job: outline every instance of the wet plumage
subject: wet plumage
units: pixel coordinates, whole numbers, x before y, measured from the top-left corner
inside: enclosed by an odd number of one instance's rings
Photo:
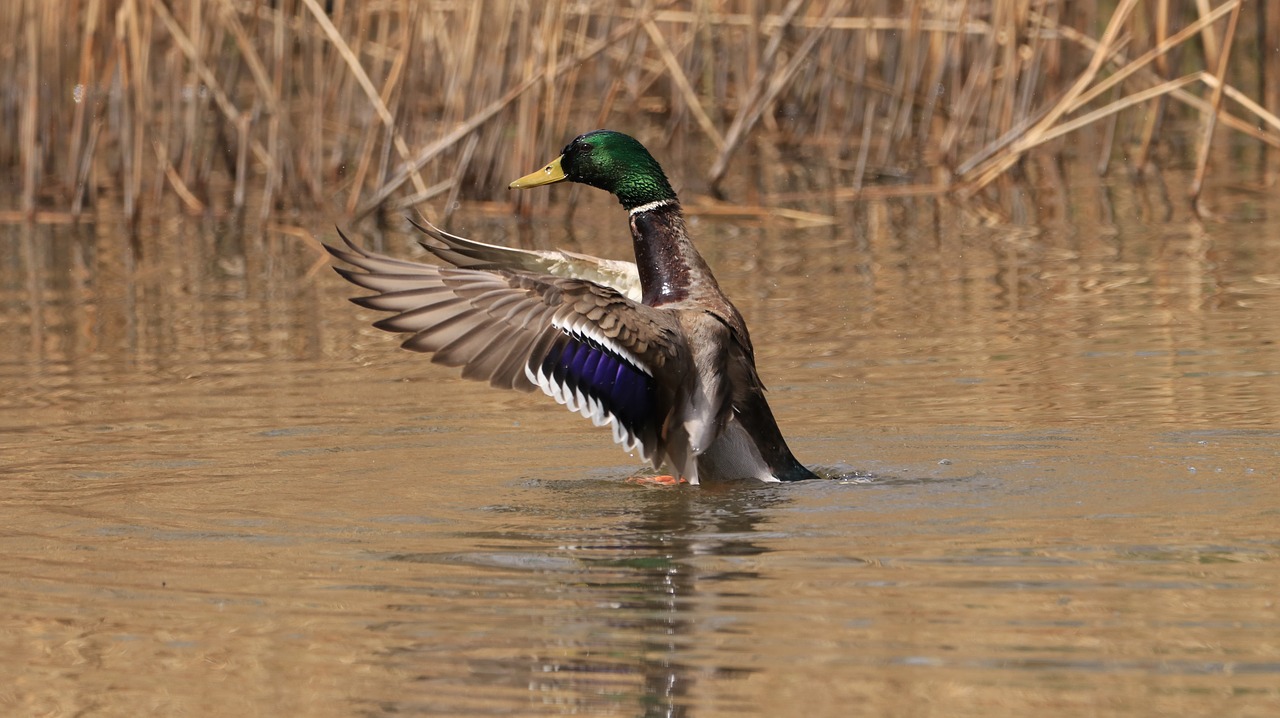
[[[361,271],[339,268],[342,277],[376,294],[352,300],[364,307],[395,313],[374,325],[384,330],[409,334],[402,347],[431,354],[434,362],[462,368],[462,375],[501,388],[539,390],[599,425],[610,425],[615,441],[658,467],[666,465],[689,481],[748,478],[770,481],[815,478],[792,457],[766,403],[745,322],[724,294],[686,234],[680,203],[658,164],[639,142],[618,132],[598,131],[577,137],[555,161],[511,184],[522,188],[569,180],[611,191],[628,211],[637,264],[600,259],[575,253],[518,250],[468,240],[427,225],[418,227],[430,238],[421,244],[450,267],[407,261],[364,250],[343,236],[346,248],[327,247],[334,256]]]

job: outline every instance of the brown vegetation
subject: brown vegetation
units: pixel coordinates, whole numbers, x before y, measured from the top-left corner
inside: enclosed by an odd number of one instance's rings
[[[109,202],[136,218],[144,207],[179,204],[191,212],[250,206],[263,217],[283,210],[329,208],[355,216],[408,207],[436,197],[488,199],[579,131],[605,125],[633,132],[659,147],[683,134],[712,153],[704,181],[714,191],[751,142],[778,147],[778,157],[825,163],[840,172],[834,198],[932,194],[991,198],[1028,153],[1056,153],[1106,169],[1120,155],[1131,169],[1148,170],[1160,158],[1194,165],[1197,198],[1215,145],[1240,136],[1273,182],[1280,137],[1280,18],[1273,3],[1250,0],[1059,2],[1052,0],[927,1],[851,0],[702,0],[624,4],[600,1],[344,0],[62,0],[18,0],[0,5],[0,37],[7,38],[0,75],[0,164],[13,178],[11,217],[74,218],[91,206]],[[1186,153],[1160,142],[1175,133],[1188,139]],[[1088,146],[1063,141],[1086,128],[1093,133]]]

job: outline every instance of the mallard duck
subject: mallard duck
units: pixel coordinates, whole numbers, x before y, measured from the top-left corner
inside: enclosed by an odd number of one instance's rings
[[[681,204],[659,164],[637,139],[614,131],[598,130],[576,137],[553,162],[511,183],[510,188],[529,188],[568,180],[610,191],[628,212],[636,263],[609,261],[574,253],[518,250],[477,242],[414,223],[434,241],[421,244],[449,267],[392,258],[361,248],[340,233],[348,248],[326,247],[333,256],[363,271],[336,268],[346,280],[377,293],[351,300],[358,305],[395,314],[374,324],[382,330],[411,334],[402,347],[431,354],[433,362],[462,368],[462,376],[503,388],[541,391],[600,426],[611,425],[614,441],[659,469],[665,465],[689,483],[734,479],[789,481],[818,478],[794,458],[775,422],[756,369],[752,344],[743,317],[724,294],[687,234]]]

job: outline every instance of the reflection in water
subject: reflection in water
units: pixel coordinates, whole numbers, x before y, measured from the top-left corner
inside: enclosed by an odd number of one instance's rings
[[[485,551],[460,553],[392,554],[385,560],[423,565],[427,576],[439,565],[464,565],[503,576],[478,585],[473,599],[484,603],[510,591],[547,593],[546,599],[573,607],[567,613],[536,611],[531,617],[547,642],[499,659],[480,652],[466,659],[465,671],[513,692],[530,691],[544,703],[573,711],[615,707],[630,715],[679,716],[692,714],[688,699],[699,678],[717,682],[742,678],[756,669],[708,661],[708,650],[717,644],[717,635],[734,633],[737,615],[758,610],[765,602],[751,590],[759,575],[751,560],[768,550],[752,539],[758,523],[787,498],[780,489],[742,486],[700,491],[624,489],[625,515],[617,505],[586,515],[565,516],[562,507],[578,505],[581,492],[617,493],[617,486],[575,482],[543,485],[559,506],[502,505],[489,507],[509,521],[516,519],[537,525],[551,522],[553,528],[488,531],[466,536],[491,548]],[[401,672],[418,672],[423,694],[430,694],[431,711],[447,712],[451,696],[464,709],[474,688],[431,674],[440,646],[431,641],[412,642],[381,657]],[[434,616],[423,625],[409,617],[379,624],[373,629],[403,638],[431,626]],[[394,605],[395,612],[412,615],[427,612],[442,593],[428,589],[422,601]],[[580,526],[605,522],[608,531],[583,532],[554,526],[568,517]],[[396,713],[411,707],[382,704],[380,710]],[[721,706],[742,713],[754,712],[751,705]],[[531,575],[527,582],[517,577],[523,572]],[[721,618],[707,620],[708,611]]]
[[[1063,713],[1272,715],[1280,701],[1275,678],[1280,669],[1280,546],[1275,539],[1280,469],[1280,232],[1274,198],[1218,192],[1227,223],[1191,223],[1155,189],[1068,183],[1076,197],[1028,195],[1040,226],[985,226],[965,209],[922,199],[852,204],[813,199],[806,210],[835,217],[836,225],[808,228],[690,219],[701,248],[750,322],[773,407],[798,456],[810,464],[841,467],[842,480],[783,487],[644,489],[621,482],[631,469],[606,436],[560,408],[466,383],[372,329],[311,245],[273,230],[247,234],[214,222],[162,219],[133,241],[107,221],[81,228],[0,225],[0,580],[1,715],[268,713],[283,715],[817,714],[993,716]],[[576,250],[611,257],[627,252],[613,205],[603,227],[580,222]],[[507,223],[456,228],[485,240],[561,245],[558,221],[541,221],[523,238]],[[388,251],[410,254],[407,237],[387,234]]]
[[[1149,208],[1151,189],[1113,186],[1097,191],[1099,202],[1080,201],[1070,218],[1036,227],[985,227],[957,207],[924,200],[816,207],[842,221],[823,228],[754,227],[692,219],[702,249],[748,318],[766,325],[756,341],[761,367],[779,401],[812,404],[815,396],[791,393],[802,384],[851,398],[818,424],[939,422],[1046,423],[1140,420],[1170,425],[1280,424],[1280,382],[1255,380],[1278,375],[1275,302],[1280,295],[1280,258],[1272,231],[1255,220],[1250,224],[1145,223],[1168,212]],[[0,341],[12,351],[0,370],[35,381],[2,401],[47,402],[50,392],[73,396],[101,370],[133,369],[161,381],[244,372],[279,372],[292,362],[341,361],[424,364],[420,357],[389,357],[392,341],[368,328],[363,316],[341,301],[348,289],[332,279],[317,248],[274,231],[252,237],[215,222],[185,224],[177,217],[161,222],[140,246],[104,228],[0,227]],[[578,239],[575,249],[613,257],[627,252],[611,224]],[[509,227],[461,226],[488,240],[503,241]],[[395,234],[384,239],[396,253],[410,253],[411,239]],[[558,242],[536,236],[527,243],[547,247]],[[1237,214],[1257,213],[1244,201]]]

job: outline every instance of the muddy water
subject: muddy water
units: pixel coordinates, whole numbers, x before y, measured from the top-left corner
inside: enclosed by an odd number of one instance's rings
[[[1078,189],[1070,212],[1041,226],[981,226],[960,210],[928,203],[814,206],[838,224],[805,228],[696,217],[692,230],[750,322],[774,406],[796,454],[829,479],[796,485],[645,489],[622,482],[636,466],[598,430],[553,404],[467,384],[367,327],[373,316],[344,302],[348,290],[298,238],[173,219],[145,227],[136,247],[108,223],[84,229],[0,227],[0,713],[7,715],[882,715],[997,716],[1110,714],[1271,716],[1280,712],[1280,217],[1276,201],[1249,191],[1217,191],[1224,222],[1195,223],[1137,189]],[[615,206],[588,198],[575,216],[606,218],[567,239],[557,215],[526,237],[504,220],[463,220],[459,228],[487,240],[623,254],[623,223]],[[411,252],[402,234],[376,238],[401,255]]]

